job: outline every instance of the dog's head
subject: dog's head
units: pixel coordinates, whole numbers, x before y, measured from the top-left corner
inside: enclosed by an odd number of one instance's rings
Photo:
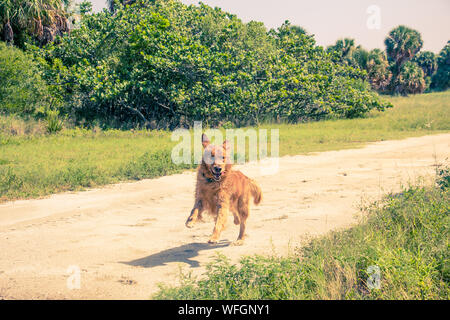
[[[229,158],[229,151],[230,147],[228,142],[226,139],[221,146],[218,146],[210,144],[210,141],[206,134],[202,134],[202,144],[204,148],[204,151],[202,159],[202,165],[204,167],[203,175],[207,178],[213,179],[215,181],[219,181],[225,177],[231,167],[231,162]]]

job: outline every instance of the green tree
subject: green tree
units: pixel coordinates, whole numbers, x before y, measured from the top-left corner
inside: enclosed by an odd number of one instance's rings
[[[432,52],[428,51],[422,51],[424,52],[419,52],[415,57],[413,61],[419,65],[422,69],[423,70],[426,77],[430,77],[436,72],[437,68],[437,59],[436,55]]]
[[[111,13],[113,13],[122,6],[135,4],[136,0],[106,0],[106,6]],[[153,1],[155,0],[149,0],[149,2]]]
[[[389,64],[385,55],[380,49],[372,49],[368,54],[366,66],[366,69],[368,73],[369,82],[371,83],[372,88],[380,92],[385,92],[388,88],[392,78],[392,73],[389,68]]]
[[[404,63],[414,58],[415,54],[422,48],[423,42],[420,33],[417,31],[402,25],[401,25],[391,30],[384,42],[386,47],[386,51],[389,62],[393,63],[393,69],[394,75],[397,75],[400,71]]]
[[[4,42],[0,42],[0,112],[4,112],[10,114],[18,114],[23,115],[35,113],[39,108],[44,108],[48,105],[49,99],[48,89],[45,83],[42,79],[36,63],[30,55],[15,47],[6,45]]]
[[[408,61],[402,65],[400,72],[394,82],[395,87],[394,92],[404,95],[421,93],[426,89],[426,84],[424,78],[424,73],[421,67],[414,62]]]
[[[90,14],[92,13],[92,3],[89,1],[84,1],[78,4],[78,10],[81,15]]]
[[[299,32],[288,23],[268,32],[263,24],[255,21],[244,23],[234,15],[206,5],[187,6],[178,1],[167,0],[154,1],[137,0],[134,4],[116,7],[114,15],[107,11],[82,16],[79,28],[75,29],[58,44],[52,43],[41,49],[36,48],[46,78],[55,88],[54,92],[66,102],[64,112],[73,115],[77,120],[89,123],[96,119],[106,125],[127,127],[138,124],[152,127],[169,128],[190,125],[196,120],[202,119],[212,126],[218,126],[227,121],[239,126],[254,124],[267,120],[299,121],[361,116],[373,108],[382,110],[390,105],[381,100],[365,80],[365,73],[348,65],[337,64],[323,48],[315,45],[313,36]]]
[[[307,30],[304,28],[300,26],[294,25],[290,25],[290,27],[292,30],[293,31],[298,35],[304,35],[308,34]]]
[[[437,58],[437,70],[432,79],[431,88],[438,90],[445,90],[450,88],[450,40],[444,47],[440,52]]]
[[[364,70],[367,70],[370,55],[369,52],[360,46],[358,46],[353,52],[350,60],[353,64],[354,65]]]
[[[429,89],[431,84],[432,78],[437,69],[437,59],[436,55],[432,52],[428,51],[423,51],[425,52],[420,52],[414,57],[413,62],[417,63],[422,69],[424,73],[424,77],[426,85],[426,89],[428,90]]]
[[[353,59],[353,54],[356,49],[355,43],[354,39],[346,38],[342,39],[341,39],[337,40],[335,44],[327,48],[327,52],[333,52],[338,55],[337,56],[338,61],[349,64],[350,65],[354,64]]]
[[[45,44],[54,40],[55,36],[63,33],[69,31],[67,16],[63,6],[69,4],[69,0],[0,0],[0,19],[1,39],[9,43],[14,43],[20,46],[24,45],[24,41],[29,37],[37,39],[41,44]],[[17,37],[17,41],[13,40]]]

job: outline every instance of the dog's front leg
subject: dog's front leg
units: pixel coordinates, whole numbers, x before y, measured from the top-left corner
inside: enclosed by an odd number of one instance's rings
[[[200,200],[198,200],[195,204],[193,209],[192,210],[190,215],[187,220],[185,224],[187,228],[192,228],[196,222],[200,217],[201,220],[201,214],[203,210],[202,201]]]
[[[219,239],[221,231],[223,230],[227,221],[227,220],[229,209],[226,201],[219,203],[217,206],[217,215],[214,230],[213,228],[213,233],[211,237],[208,242],[209,243],[217,243]]]

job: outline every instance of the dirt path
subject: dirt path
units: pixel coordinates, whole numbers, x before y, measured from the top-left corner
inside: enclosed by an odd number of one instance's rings
[[[450,156],[450,134],[375,143],[361,149],[337,151],[305,156],[282,157],[278,175],[260,176],[257,164],[247,164],[238,168],[259,182],[265,196],[261,205],[252,209],[248,225],[248,237],[244,246],[238,247],[228,245],[237,237],[238,229],[230,220],[220,242],[216,245],[205,244],[213,227],[212,222],[201,223],[192,229],[185,228],[184,224],[193,203],[194,172],[189,172],[140,182],[119,184],[84,192],[59,194],[46,199],[18,201],[0,204],[0,298],[41,299],[77,298],[147,299],[157,289],[157,282],[176,283],[180,266],[197,274],[202,272],[206,263],[219,251],[237,261],[242,254],[271,253],[276,247],[276,253],[283,254],[292,249],[307,235],[323,234],[331,229],[347,227],[354,223],[360,202],[373,200],[388,192],[399,190],[402,183],[414,182],[421,175],[432,177],[435,162],[442,162]],[[76,286],[76,271],[80,270],[80,289],[68,289],[67,282]]]

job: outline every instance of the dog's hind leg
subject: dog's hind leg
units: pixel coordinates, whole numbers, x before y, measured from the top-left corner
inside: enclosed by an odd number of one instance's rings
[[[239,212],[238,214],[237,210],[234,210],[232,211],[234,219],[234,224],[236,225],[240,224]]]
[[[238,208],[239,212],[240,228],[239,235],[237,239],[233,244],[234,245],[243,245],[244,243],[246,225],[246,221],[249,215],[249,206],[248,201],[239,201],[239,206]]]
[[[224,228],[226,224],[229,210],[229,208],[224,206],[222,206],[218,208],[218,213],[216,219],[215,226],[213,230],[213,233],[208,242],[209,243],[214,244],[212,243],[217,243],[220,236],[220,234]]]
[[[201,213],[202,213],[204,209],[203,208],[202,202],[203,201],[199,200],[195,203],[193,210],[192,208],[191,213],[187,220],[185,224],[187,228],[192,228],[197,221],[197,220],[201,219]]]

